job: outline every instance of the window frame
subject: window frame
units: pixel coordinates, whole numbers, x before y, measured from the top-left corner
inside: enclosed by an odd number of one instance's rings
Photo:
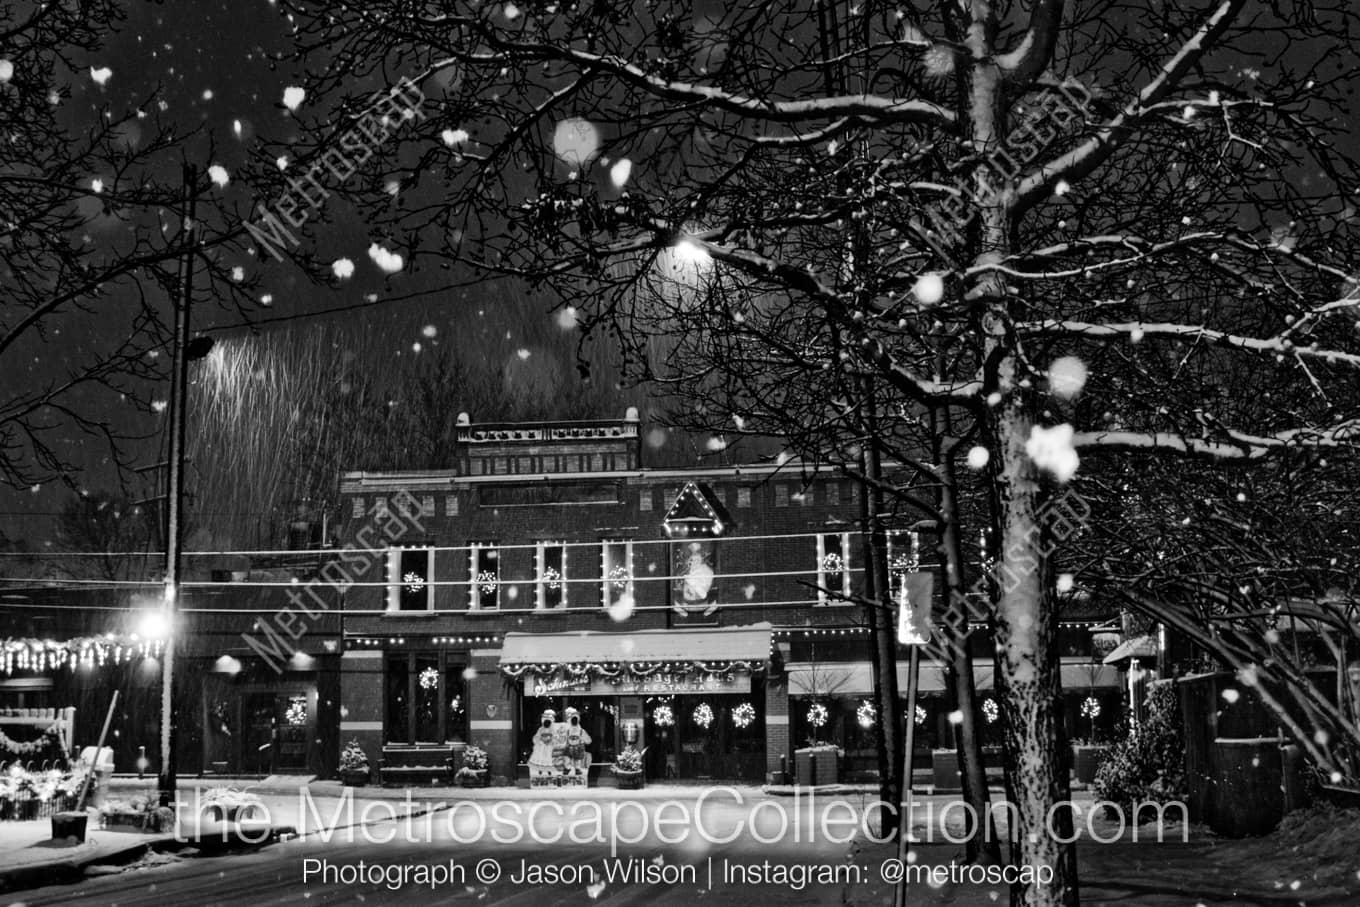
[[[634,558],[634,540],[630,538],[607,538],[601,540],[601,583],[600,587],[602,608],[607,609],[613,607],[625,594],[636,602]],[[627,572],[626,588],[620,591],[617,599],[612,596],[615,581],[611,576],[612,571],[619,565],[611,564],[609,555],[611,546],[622,547],[624,566]]]
[[[535,610],[548,611],[564,610],[569,607],[568,584],[568,544],[563,540],[538,540],[535,547]],[[551,565],[547,565],[548,551],[559,548],[561,553],[559,576],[560,590],[560,599],[556,604],[548,605],[548,594],[553,591],[548,586],[550,581],[545,575],[545,571]]]
[[[501,611],[501,591],[503,582],[500,545],[498,541],[492,540],[468,541],[469,575],[469,590],[468,611]],[[482,572],[481,568],[481,552],[491,552],[496,561],[496,569],[494,573],[494,590],[488,593],[482,590],[479,578]],[[484,602],[488,597],[493,601],[489,606]]]
[[[387,548],[387,571],[386,614],[402,613],[415,614],[434,611],[434,586],[435,548],[429,545],[408,545],[404,546],[392,545]],[[406,585],[403,562],[407,553],[423,552],[425,556],[425,570],[421,580],[424,599],[424,607],[403,607],[403,599]],[[411,594],[420,595],[419,591]]]
[[[853,604],[848,598],[853,592],[852,575],[851,538],[852,533],[848,531],[837,531],[833,532],[819,532],[816,539],[817,545],[817,593],[819,606],[836,606]],[[842,561],[840,572],[840,591],[844,598],[834,598],[828,595],[826,591],[834,586],[829,580],[831,575],[827,568],[826,558],[832,554],[838,554]],[[839,540],[839,552],[828,551],[827,539],[833,537]]]

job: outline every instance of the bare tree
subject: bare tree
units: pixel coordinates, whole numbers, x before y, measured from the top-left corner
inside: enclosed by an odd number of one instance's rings
[[[299,5],[301,44],[335,62],[310,83],[317,149],[334,134],[321,123],[357,116],[377,75],[403,73],[425,86],[456,70],[453,90],[431,91],[422,117],[363,163],[366,176],[350,194],[383,240],[400,245],[414,263],[459,261],[552,284],[626,345],[640,299],[635,287],[664,257],[692,251],[786,299],[793,326],[804,312],[835,328],[838,345],[805,353],[812,368],[853,362],[912,408],[957,407],[977,424],[970,460],[988,478],[998,575],[993,590],[1010,785],[1019,812],[1011,859],[1054,875],[1052,884],[1015,886],[1015,904],[1076,903],[1075,850],[1060,842],[1064,822],[1052,545],[1054,493],[1075,473],[1079,450],[1091,459],[1151,451],[1224,463],[1271,458],[1300,447],[1351,448],[1357,424],[1352,409],[1331,407],[1332,390],[1352,383],[1357,356],[1347,266],[1356,244],[1345,199],[1356,183],[1356,167],[1329,141],[1344,125],[1344,38],[1354,15],[1341,3],[1245,12],[1244,0],[1161,5],[1149,30],[1146,12],[1107,2],[1073,11],[1052,0],[1021,8],[973,0],[917,10],[894,4],[764,4],[710,13],[686,3],[493,6],[449,2],[417,6],[391,2],[324,13]],[[1309,389],[1307,400],[1185,412],[1166,405],[1169,382],[1185,397],[1232,370],[1279,374]],[[867,88],[827,81],[823,71],[838,60],[867,75]],[[838,268],[852,228],[868,267]],[[842,23],[843,48],[827,46],[828,16]],[[931,354],[935,337],[951,340],[944,363]]]

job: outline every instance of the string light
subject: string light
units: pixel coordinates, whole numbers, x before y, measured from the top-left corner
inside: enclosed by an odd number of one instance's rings
[[[84,637],[63,641],[28,638],[7,638],[0,642],[0,667],[7,676],[16,670],[42,673],[66,668],[73,671],[83,664],[89,666],[125,663],[147,657],[159,657],[163,647],[162,641],[141,640],[134,636],[123,641],[111,636],[101,637]]]

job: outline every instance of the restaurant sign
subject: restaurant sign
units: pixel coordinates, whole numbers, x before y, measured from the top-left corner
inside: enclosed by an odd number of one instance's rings
[[[538,696],[576,695],[642,695],[708,693],[750,693],[750,676],[744,672],[718,673],[687,672],[681,673],[658,673],[646,676],[625,676],[611,677],[565,675],[560,672],[552,675],[526,676],[524,680],[525,695]]]

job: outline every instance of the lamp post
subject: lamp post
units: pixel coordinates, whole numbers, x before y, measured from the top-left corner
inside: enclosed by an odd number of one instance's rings
[[[166,521],[166,559],[162,612],[165,618],[166,632],[162,670],[162,690],[158,798],[161,806],[172,806],[176,798],[177,781],[174,763],[174,713],[173,690],[176,631],[175,619],[180,591],[180,559],[182,536],[182,496],[186,420],[185,416],[190,339],[190,312],[196,232],[197,169],[191,165],[185,165],[183,174],[185,206],[183,227],[184,255],[180,267],[179,295],[174,308],[174,338],[169,406],[170,415]]]

